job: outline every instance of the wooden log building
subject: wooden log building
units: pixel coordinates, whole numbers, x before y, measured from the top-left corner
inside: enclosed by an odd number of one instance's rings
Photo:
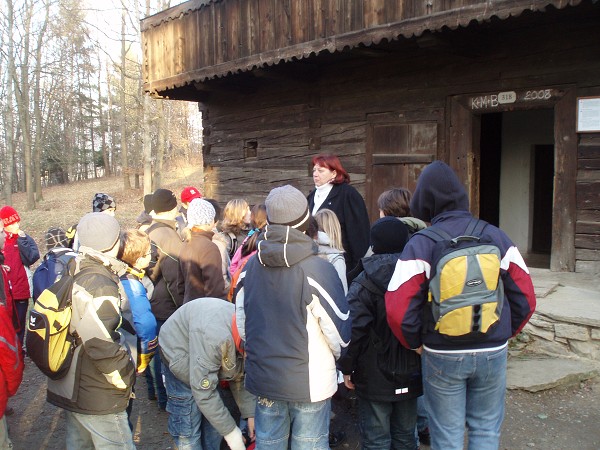
[[[395,186],[413,187],[422,168],[436,158],[450,163],[468,188],[473,213],[504,228],[533,265],[537,259],[555,271],[600,272],[600,3],[595,0],[192,0],[142,20],[144,90],[160,97],[198,102],[203,115],[205,194],[223,201],[239,196],[260,203],[271,188],[289,182],[308,194],[312,186],[310,158],[319,153],[336,153],[351,176],[351,183],[363,194],[373,218],[377,216],[376,199],[383,190]]]

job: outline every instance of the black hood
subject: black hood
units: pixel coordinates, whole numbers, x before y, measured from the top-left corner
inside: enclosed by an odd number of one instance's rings
[[[410,204],[410,209],[413,216],[427,222],[431,222],[433,218],[444,212],[453,211],[469,211],[469,205],[468,196],[464,187],[454,172],[448,165],[441,161],[434,161],[425,168],[419,177],[415,191]]]
[[[362,261],[364,272],[369,279],[383,291],[387,291],[388,284],[393,274],[400,255],[399,253],[395,254],[376,254],[370,257],[363,258]]]

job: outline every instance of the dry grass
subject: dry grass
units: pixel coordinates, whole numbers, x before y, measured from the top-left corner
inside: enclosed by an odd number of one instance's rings
[[[65,229],[74,224],[85,214],[91,211],[92,205],[92,199],[95,193],[104,192],[114,197],[117,204],[116,218],[120,221],[122,229],[134,227],[136,223],[135,219],[143,209],[143,189],[124,190],[123,185],[123,179],[119,177],[105,177],[96,179],[77,182],[45,188],[42,193],[44,198],[33,211],[26,211],[26,194],[21,192],[13,194],[13,206],[18,212],[21,218],[21,228],[35,239],[40,249],[41,254],[45,254],[44,234],[50,227],[59,226]],[[162,187],[170,189],[179,197],[182,188],[188,185],[193,185],[202,190],[203,186],[203,173],[201,165],[195,166],[181,163],[173,165],[170,170],[163,173]]]

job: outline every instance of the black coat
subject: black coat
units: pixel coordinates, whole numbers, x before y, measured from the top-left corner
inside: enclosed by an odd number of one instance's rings
[[[329,194],[319,209],[329,209],[335,212],[341,226],[342,238],[342,242],[345,252],[346,271],[348,272],[352,270],[366,253],[369,247],[369,243],[370,221],[365,203],[359,192],[353,187],[346,183],[334,185]],[[316,190],[313,190],[308,196],[309,210],[312,212],[314,205],[314,195]]]
[[[392,333],[388,325],[387,320],[384,295],[398,259],[399,254],[381,254],[362,259],[364,270],[352,283],[347,296],[352,320],[352,335],[347,354],[338,361],[338,367],[345,375],[352,374],[352,380],[356,387],[357,396],[369,400],[391,402],[415,398],[422,395],[422,382],[420,366],[420,356],[413,351],[403,348]],[[395,341],[393,346],[398,356],[396,371],[402,374],[397,382],[392,382],[382,372],[377,359],[381,357],[376,347],[378,339],[387,342],[391,339]]]

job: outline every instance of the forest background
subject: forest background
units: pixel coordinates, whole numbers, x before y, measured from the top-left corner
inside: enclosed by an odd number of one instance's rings
[[[26,193],[25,210],[34,211],[44,199],[44,189],[50,186],[106,177],[120,177],[124,191],[140,189],[147,194],[163,184],[162,175],[171,163],[178,161],[193,161],[195,167],[202,167],[202,139],[201,116],[196,103],[153,99],[143,92],[140,20],[183,1],[142,0],[0,0],[0,190],[3,204],[13,204],[12,193],[21,192]]]

